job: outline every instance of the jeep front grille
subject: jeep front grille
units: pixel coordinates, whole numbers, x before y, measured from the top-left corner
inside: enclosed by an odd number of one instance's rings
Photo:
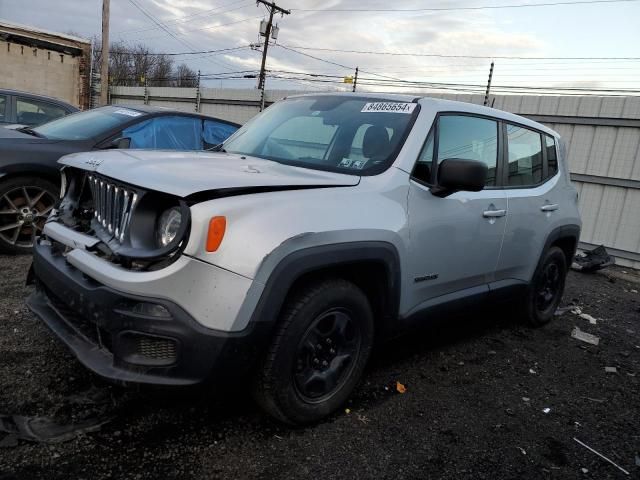
[[[132,190],[95,175],[89,175],[87,178],[90,186],[94,204],[94,216],[98,223],[111,234],[113,234],[118,241],[122,242],[129,225],[131,218],[131,214],[137,203],[139,198],[138,194]]]

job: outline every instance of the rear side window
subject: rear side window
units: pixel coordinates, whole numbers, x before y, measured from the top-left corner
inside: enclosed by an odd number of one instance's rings
[[[547,158],[548,168],[548,173],[547,178],[554,176],[558,170],[558,166],[557,153],[555,140],[552,136],[545,135],[545,141]]]
[[[531,130],[513,125],[507,124],[508,166],[508,186],[529,186],[536,185],[542,182],[543,178],[543,171],[541,134]]]
[[[33,126],[42,124],[56,119],[65,116],[67,112],[62,108],[46,102],[42,102],[21,98],[17,98],[16,107],[16,115],[17,123],[29,125]]]

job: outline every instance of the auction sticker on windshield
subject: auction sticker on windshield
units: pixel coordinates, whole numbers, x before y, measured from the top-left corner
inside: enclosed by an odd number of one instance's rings
[[[366,103],[362,109],[361,113],[365,112],[368,113],[405,113],[409,114],[413,112],[417,104],[408,102],[374,102],[372,103]]]
[[[128,115],[126,116],[136,117],[142,115],[142,113],[136,111],[125,109],[119,109],[114,112],[115,114]]]

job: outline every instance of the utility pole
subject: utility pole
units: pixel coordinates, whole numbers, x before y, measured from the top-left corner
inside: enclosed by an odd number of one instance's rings
[[[489,75],[488,80],[487,87],[484,100],[484,104],[482,105],[487,106],[488,102],[491,84],[493,71],[494,67],[494,63],[492,60],[490,67]]]
[[[358,77],[358,67],[356,67],[355,72],[354,80],[353,83],[352,92],[356,92],[357,81]]]
[[[103,106],[108,104],[108,96],[109,84],[108,80],[109,76],[109,34],[110,0],[103,0],[102,19],[102,39],[101,62],[101,91],[100,95],[101,99],[100,104]]]
[[[272,30],[274,13],[280,13],[281,15],[290,14],[290,11],[282,8],[276,5],[275,2],[270,2],[266,0],[257,0],[257,3],[260,3],[266,6],[269,11],[269,17],[264,34],[265,39],[263,49],[261,67],[259,77],[258,87],[261,91],[260,111],[264,110],[264,94],[266,75],[266,69],[265,71],[268,46]]]

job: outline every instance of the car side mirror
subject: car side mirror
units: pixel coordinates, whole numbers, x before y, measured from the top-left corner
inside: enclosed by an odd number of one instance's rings
[[[107,148],[114,149],[126,149],[130,148],[131,140],[129,137],[120,137],[116,139],[115,139],[109,144]]]
[[[431,188],[431,193],[436,196],[441,197],[445,197],[459,191],[481,191],[485,186],[488,170],[488,166],[484,163],[479,161],[456,158],[452,158],[443,160],[438,167],[437,176],[437,185]]]

